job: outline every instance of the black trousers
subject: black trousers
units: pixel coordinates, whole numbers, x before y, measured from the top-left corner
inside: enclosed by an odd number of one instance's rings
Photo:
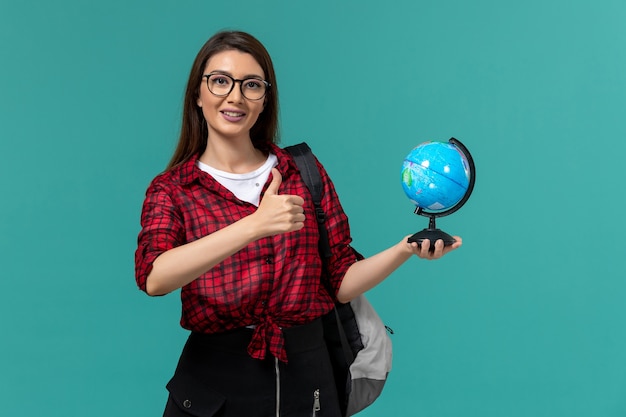
[[[169,396],[163,417],[278,417],[341,417],[333,375],[326,345],[324,341],[321,318],[309,324],[284,329],[288,363],[283,363],[270,356],[264,360],[253,359],[247,353],[247,347],[252,335],[252,329],[244,329],[218,334],[191,333],[182,353],[175,374],[167,385]]]

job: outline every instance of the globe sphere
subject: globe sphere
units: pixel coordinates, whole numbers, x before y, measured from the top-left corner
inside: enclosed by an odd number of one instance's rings
[[[464,196],[468,189],[470,181],[470,170],[467,158],[459,148],[451,143],[429,141],[420,144],[409,153],[404,160],[401,173],[401,181],[404,192],[413,204],[423,209],[435,211],[443,211],[454,207]]]

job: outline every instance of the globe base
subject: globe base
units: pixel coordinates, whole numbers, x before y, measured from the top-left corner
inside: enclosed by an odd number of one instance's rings
[[[427,238],[430,242],[429,252],[434,252],[434,243],[439,239],[443,240],[445,246],[450,246],[457,241],[450,235],[437,228],[426,228],[421,231],[416,233],[407,239],[408,243],[416,242],[420,247],[422,242]]]

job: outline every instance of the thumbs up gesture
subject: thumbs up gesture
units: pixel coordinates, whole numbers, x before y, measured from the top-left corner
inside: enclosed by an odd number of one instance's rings
[[[260,202],[259,206],[254,215],[257,219],[262,237],[299,230],[303,228],[305,217],[303,207],[304,199],[297,195],[285,195],[279,194],[279,188],[282,182],[282,176],[276,168],[272,168],[272,180]]]

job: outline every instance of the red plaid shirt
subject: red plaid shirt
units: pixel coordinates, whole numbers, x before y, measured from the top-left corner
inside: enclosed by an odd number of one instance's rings
[[[302,230],[260,239],[250,244],[181,289],[182,311],[181,326],[195,332],[216,333],[255,324],[255,329],[248,350],[252,357],[262,359],[268,351],[283,362],[287,360],[281,328],[308,323],[330,311],[334,304],[334,296],[329,295],[320,278],[322,267],[318,247],[318,228],[310,194],[289,154],[276,146],[270,149],[278,158],[278,169],[284,177],[278,193],[299,195],[304,198],[305,225]],[[197,157],[156,177],[147,190],[141,217],[141,225],[135,257],[136,265],[136,280],[140,289],[146,291],[146,279],[156,258],[165,251],[203,237],[253,213],[256,207],[235,197],[232,193],[196,166]],[[347,217],[343,211],[332,183],[323,167],[318,163],[324,184],[323,206],[333,255],[329,262],[330,282],[336,292],[348,267],[357,260],[350,246],[351,239]],[[264,193],[269,183],[264,186]]]

